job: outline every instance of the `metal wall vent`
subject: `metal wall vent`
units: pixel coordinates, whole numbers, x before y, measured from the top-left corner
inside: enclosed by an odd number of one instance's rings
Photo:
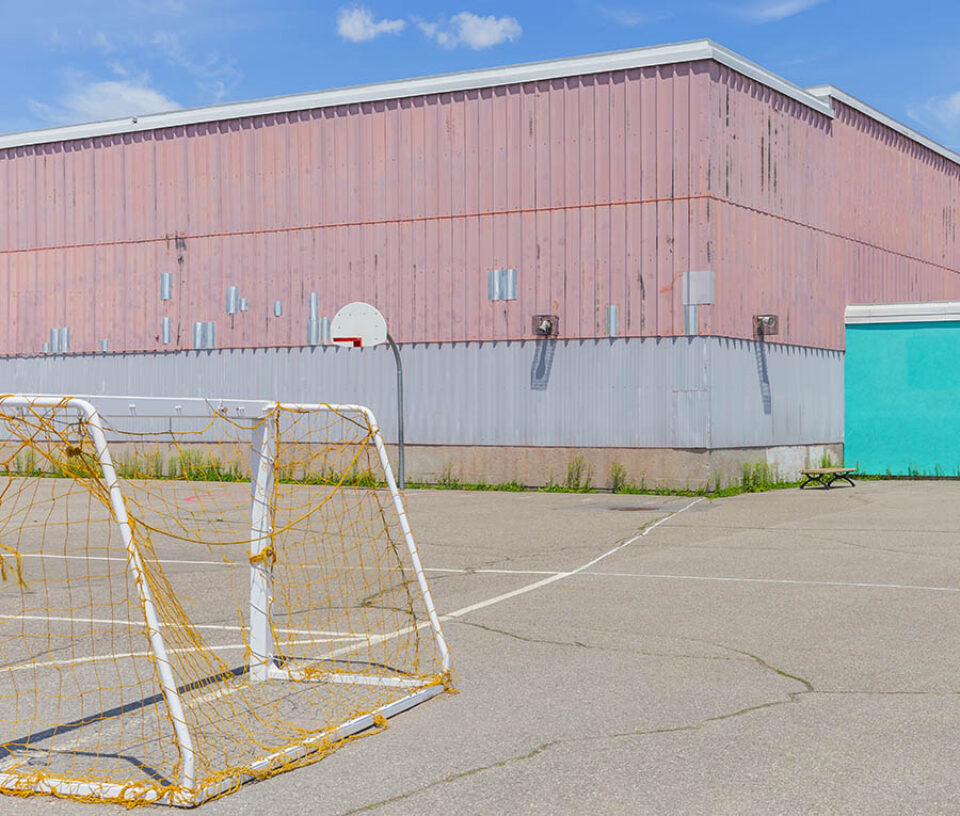
[[[329,343],[329,318],[319,318],[319,294],[315,292],[309,293],[308,304],[307,337],[307,346],[314,346]]]
[[[307,345],[311,346],[326,345],[330,344],[330,317],[323,317],[318,319],[308,319],[307,326]]]
[[[172,299],[173,291],[173,277],[172,273],[167,272],[161,273],[160,290],[160,297],[162,301],[169,301]]]
[[[699,335],[699,307],[703,305],[713,305],[715,296],[715,285],[714,274],[712,270],[691,270],[682,275],[682,293],[684,308],[684,334],[689,335]]]
[[[619,336],[619,309],[617,304],[611,304],[606,307],[606,335],[610,338],[614,338]]]
[[[330,317],[323,317],[317,319],[309,318],[307,324],[307,345],[311,346],[326,345],[330,344]]]
[[[282,301],[276,300],[273,304],[273,315],[276,317],[281,317],[283,313],[283,306]]]
[[[49,353],[57,354],[68,353],[70,350],[70,331],[69,327],[50,328]]]
[[[100,353],[108,353],[109,349],[109,342],[107,338],[102,338],[99,342]]]
[[[169,344],[171,341],[171,321],[170,317],[164,316],[161,321],[161,343],[165,345]]]
[[[488,300],[493,301],[511,301],[517,299],[517,286],[518,274],[515,268],[509,269],[496,269],[488,270]]]
[[[226,314],[230,315],[237,314],[239,303],[239,286],[228,286],[226,290],[225,306]]]
[[[216,342],[216,321],[210,321],[208,322],[195,322],[193,325],[193,348],[197,350],[204,349],[212,349],[217,347]]]

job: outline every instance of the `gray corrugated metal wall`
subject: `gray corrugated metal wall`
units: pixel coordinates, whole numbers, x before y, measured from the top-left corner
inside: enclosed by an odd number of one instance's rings
[[[406,439],[410,444],[605,447],[717,448],[832,443],[843,439],[843,360],[840,352],[709,337],[683,338],[627,338],[600,340],[557,340],[403,345],[406,380]],[[280,399],[287,401],[360,402],[373,408],[389,441],[396,438],[395,367],[388,347],[362,350],[317,347],[134,354],[0,358],[0,391],[17,392]]]

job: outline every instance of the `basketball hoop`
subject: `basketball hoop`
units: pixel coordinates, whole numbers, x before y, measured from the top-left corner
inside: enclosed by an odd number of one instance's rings
[[[341,308],[334,317],[330,325],[331,343],[342,347],[355,348],[371,347],[387,342],[388,334],[386,321],[381,313],[372,305],[362,302],[352,302]]]

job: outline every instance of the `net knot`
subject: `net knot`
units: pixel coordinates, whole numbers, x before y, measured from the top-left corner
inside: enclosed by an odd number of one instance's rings
[[[384,729],[388,728],[388,723],[386,718],[381,714],[377,713],[372,715],[373,725],[380,729]]]
[[[275,550],[272,544],[270,544],[258,553],[249,555],[249,562],[252,564],[259,564],[272,567],[276,562],[277,558]]]

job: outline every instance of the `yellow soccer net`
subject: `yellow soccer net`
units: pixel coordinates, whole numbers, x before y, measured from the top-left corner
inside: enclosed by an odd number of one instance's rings
[[[317,760],[355,735],[380,729],[388,718],[449,687],[449,658],[415,545],[373,415],[360,406],[294,405],[248,401],[0,396],[0,697],[0,792],[17,795],[51,794],[79,799],[191,806],[233,790],[244,782]]]

